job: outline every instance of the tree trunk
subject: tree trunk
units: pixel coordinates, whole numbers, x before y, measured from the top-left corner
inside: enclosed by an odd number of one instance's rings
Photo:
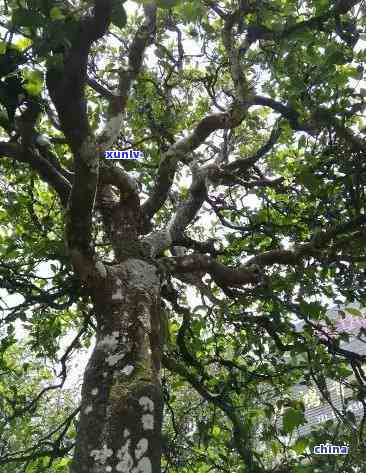
[[[107,267],[107,274],[104,285],[95,289],[92,294],[97,320],[96,345],[85,372],[82,393],[81,411],[77,434],[75,455],[71,469],[72,473],[161,473],[161,430],[163,405],[159,374],[161,353],[160,332],[160,281],[155,267],[142,259],[129,258],[116,265]]]

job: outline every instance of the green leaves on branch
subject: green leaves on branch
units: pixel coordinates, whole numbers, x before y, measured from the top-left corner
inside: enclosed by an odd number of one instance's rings
[[[62,20],[66,17],[65,16],[62,12],[60,8],[56,7],[52,7],[49,14],[51,19],[51,20],[55,21]]]
[[[180,0],[157,0],[156,3],[159,8],[169,9],[179,5],[180,2],[181,4]]]
[[[37,96],[41,94],[43,88],[44,80],[43,73],[38,70],[34,70],[26,69],[21,72],[26,83],[22,86],[29,94],[33,96]]]
[[[0,41],[0,55],[6,54],[7,46],[6,42],[2,41]]]
[[[296,428],[306,423],[304,412],[300,410],[295,409],[291,407],[291,408],[286,409],[283,416],[283,429],[286,433],[290,433]]]
[[[308,303],[304,301],[303,300],[300,304],[300,310],[303,315],[310,318],[311,319],[315,319],[315,320],[319,319],[324,313],[324,310],[322,306],[318,302],[314,302]]]
[[[299,438],[295,443],[292,448],[298,455],[303,454],[309,445],[309,440],[305,438]]]

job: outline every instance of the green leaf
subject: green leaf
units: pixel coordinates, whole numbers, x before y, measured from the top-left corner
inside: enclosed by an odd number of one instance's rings
[[[44,79],[43,74],[41,71],[35,70],[23,70],[22,74],[25,80],[25,84],[23,86],[26,91],[31,95],[35,96],[40,95],[41,92],[43,88]]]
[[[202,14],[202,5],[198,2],[183,2],[183,4],[181,4],[182,12],[185,19],[192,22],[198,19]]]
[[[319,303],[315,302],[309,303],[302,301],[300,304],[300,309],[303,314],[308,316],[313,319],[319,319],[319,318],[322,313],[322,307]]]
[[[303,411],[297,410],[293,408],[289,408],[284,412],[283,419],[283,428],[286,433],[290,433],[291,432],[297,427],[300,425],[305,424],[306,422]]]
[[[160,8],[168,9],[172,8],[176,6],[180,3],[180,0],[157,0],[156,5]]]
[[[293,473],[311,473],[313,472],[313,468],[312,466],[298,465],[299,466],[295,466],[293,470]]]
[[[348,70],[348,76],[356,80],[361,80],[363,77],[363,70],[362,66],[358,66],[360,67],[350,67]]]
[[[12,17],[12,22],[15,27],[39,27],[45,25],[46,19],[39,13],[22,8],[18,8],[20,9],[15,10]]]
[[[309,440],[304,438],[299,438],[295,443],[292,448],[297,454],[301,454],[305,451],[309,444]]]
[[[215,425],[212,430],[212,434],[214,437],[218,437],[220,436],[221,430],[219,426]]]
[[[345,378],[351,376],[353,373],[353,371],[347,368],[346,365],[341,365],[337,367],[337,372],[339,376]]]
[[[56,7],[51,8],[50,12],[50,16],[51,20],[55,21],[62,20],[66,17],[65,16],[62,12],[61,9],[55,6]]]
[[[311,191],[316,190],[320,187],[322,183],[321,179],[310,172],[304,172],[297,178],[298,182],[302,184]]]
[[[328,9],[329,5],[329,0],[315,0],[314,3],[316,10],[316,14],[319,14],[324,12]]]
[[[15,44],[16,48],[20,51],[22,51],[26,49],[30,46],[32,45],[32,40],[29,38],[24,38],[26,37],[19,39]]]
[[[334,52],[330,54],[327,61],[329,65],[338,64],[343,64],[347,63],[347,59],[342,51],[336,50]]]
[[[281,450],[281,446],[279,442],[277,440],[273,440],[271,443],[270,448],[274,455],[278,455]]]

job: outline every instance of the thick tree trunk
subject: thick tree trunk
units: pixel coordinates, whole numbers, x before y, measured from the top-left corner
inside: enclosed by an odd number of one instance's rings
[[[82,403],[73,464],[71,469],[72,473],[160,473],[161,449],[161,432],[163,404],[159,377],[161,352],[160,341],[160,303],[159,296],[160,284],[158,275],[154,266],[143,260],[130,258],[117,265],[108,267],[104,286],[94,290],[93,298],[98,322],[96,346],[86,369],[82,393]]]

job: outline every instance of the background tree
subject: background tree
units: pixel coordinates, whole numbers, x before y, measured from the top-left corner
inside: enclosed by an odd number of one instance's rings
[[[326,402],[331,403],[325,379],[336,380],[348,388],[348,396],[365,404],[364,356],[348,351],[339,344],[347,335],[331,335],[332,323],[326,313],[327,305],[349,301],[365,302],[365,158],[364,119],[365,5],[353,0],[192,1],[161,0],[136,3],[112,0],[57,1],[9,0],[1,4],[0,80],[1,126],[1,288],[20,297],[11,308],[3,300],[0,401],[2,406],[0,467],[29,472],[68,471],[82,473],[222,472],[357,472],[365,467],[364,427],[366,416],[357,420],[345,403],[335,419],[303,439],[291,435],[304,421],[304,403],[293,396],[292,386],[316,384]],[[61,407],[55,401],[67,378],[71,357],[88,344],[94,334],[96,343],[85,371],[80,404],[61,393]],[[351,445],[347,457],[320,457],[309,454],[313,446],[325,442]],[[115,163],[105,159],[106,150],[139,149],[145,158]],[[15,335],[22,325],[29,353],[20,364],[22,346]],[[297,318],[305,322],[302,332],[294,329]],[[39,360],[55,369],[53,378]],[[40,415],[42,428],[34,427]]]

